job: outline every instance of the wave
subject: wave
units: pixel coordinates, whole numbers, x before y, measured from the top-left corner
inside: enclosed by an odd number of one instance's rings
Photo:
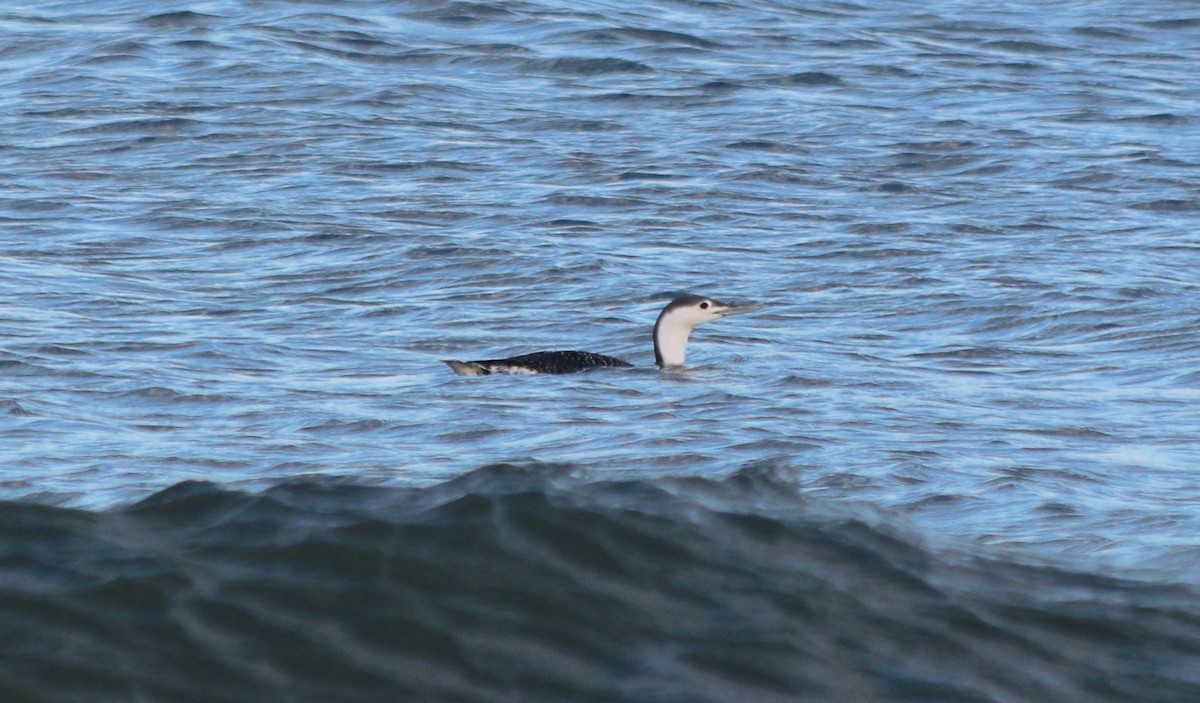
[[[1200,602],[1193,587],[1129,581],[928,545],[874,510],[817,501],[798,492],[782,470],[753,466],[721,480],[691,478],[609,479],[570,465],[493,465],[436,486],[393,488],[320,481],[288,482],[254,495],[194,481],[180,484],[133,505],[100,513],[12,502],[0,505],[0,697],[4,701],[678,701],[911,700],[915,701],[1200,700]]]

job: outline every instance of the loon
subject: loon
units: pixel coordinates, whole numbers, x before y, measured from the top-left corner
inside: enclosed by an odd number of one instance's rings
[[[660,368],[684,366],[686,345],[691,332],[697,325],[726,316],[754,311],[760,308],[758,304],[732,305],[699,295],[689,294],[674,298],[660,313],[654,326],[653,337],[656,363]],[[542,351],[501,359],[467,361],[443,360],[458,374],[464,376],[478,376],[494,374],[528,375],[533,374],[568,374],[599,368],[628,368],[634,365],[621,359],[596,353],[579,351]]]

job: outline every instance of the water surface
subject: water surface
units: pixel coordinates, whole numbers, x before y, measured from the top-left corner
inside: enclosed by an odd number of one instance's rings
[[[633,8],[611,3],[288,2],[156,4],[107,0],[19,4],[0,11],[0,495],[19,516],[47,504],[102,522],[180,481],[205,481],[226,501],[299,480],[407,493],[502,462],[568,465],[597,481],[719,480],[740,471],[771,469],[800,500],[875,510],[937,563],[955,553],[1167,587],[1199,584],[1200,318],[1197,308],[1200,101],[1194,88],[1200,13],[1190,4],[1093,2],[905,3],[654,2]],[[764,303],[764,310],[697,329],[685,374],[654,371],[649,329],[664,302],[682,291]],[[488,358],[560,347],[620,355],[641,367],[566,377],[456,378],[441,358]],[[1001,695],[970,676],[962,700]],[[1082,662],[1089,638],[1068,636]],[[1047,688],[1009,694],[1044,701]]]

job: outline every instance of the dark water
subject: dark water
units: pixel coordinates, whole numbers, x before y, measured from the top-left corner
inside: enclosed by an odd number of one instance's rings
[[[198,483],[182,484],[125,509],[101,513],[7,503],[0,518],[5,645],[0,656],[5,701],[265,701],[794,701],[1195,700],[1200,694],[1200,605],[1196,589],[1150,585],[954,552],[887,525],[873,510],[810,500],[770,469],[748,469],[721,481],[697,478],[609,481],[571,467],[498,465],[427,489],[369,488],[310,481],[284,484],[256,496]]]
[[[0,5],[0,500],[0,700],[198,700],[1197,700],[1200,533],[1200,138],[1200,7],[1193,2],[757,2],[544,3],[53,0]],[[649,333],[663,302],[686,290],[765,307],[696,330],[686,374],[655,371]],[[639,367],[570,377],[457,378],[439,361],[573,348],[621,356]],[[570,469],[480,469],[534,461]]]

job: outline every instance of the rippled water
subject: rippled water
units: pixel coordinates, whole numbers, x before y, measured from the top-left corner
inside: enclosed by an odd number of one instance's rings
[[[5,647],[0,652],[0,693],[5,700],[438,701],[963,701],[1190,701],[1200,689],[1200,616],[1193,589],[1129,582],[929,548],[871,511],[811,500],[771,471],[747,469],[720,481],[679,477],[615,481],[563,465],[517,468],[498,464],[427,489],[365,488],[296,481],[253,496],[183,483],[124,510],[96,513],[11,504],[0,516],[0,543],[5,547]]]
[[[408,489],[456,477],[495,462],[558,461],[610,479],[719,478],[746,466],[773,466],[808,500],[868,505],[935,545],[1143,581],[1200,583],[1200,315],[1196,305],[1200,264],[1200,95],[1194,90],[1200,11],[1193,3],[1043,2],[859,2],[445,3],[200,2],[163,5],[131,0],[7,5],[0,19],[0,499],[109,511],[185,480],[211,480],[232,491],[259,491],[296,478]],[[685,373],[657,373],[648,334],[661,305],[684,290],[766,305],[763,311],[697,329]],[[439,359],[495,357],[557,347],[617,354],[642,367],[563,377],[456,378]]]

